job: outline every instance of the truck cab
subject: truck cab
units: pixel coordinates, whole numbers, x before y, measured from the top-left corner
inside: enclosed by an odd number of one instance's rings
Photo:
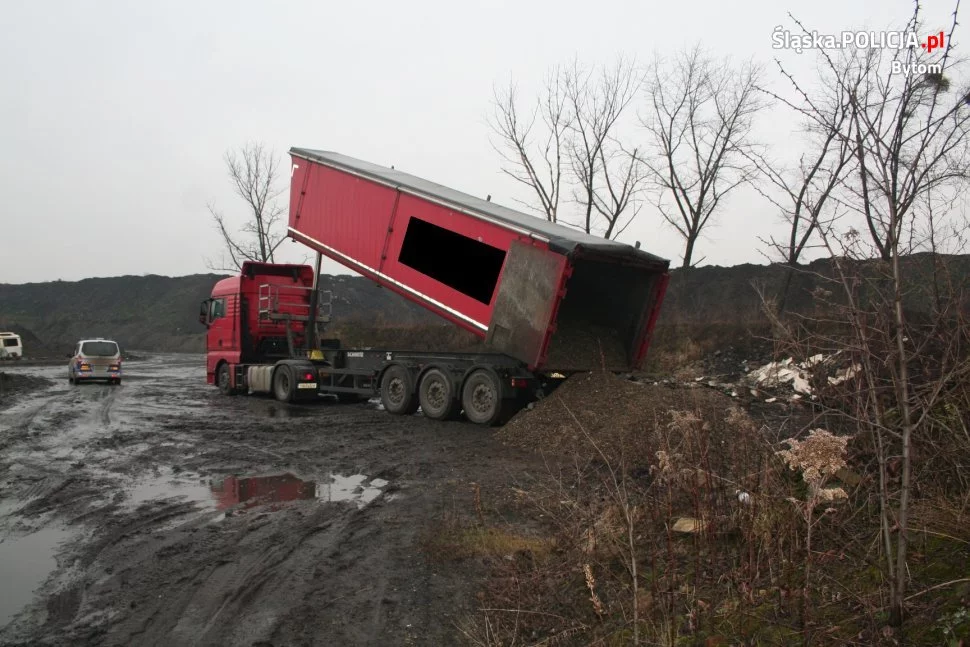
[[[311,312],[314,281],[312,268],[306,265],[245,262],[239,275],[226,278],[216,283],[209,298],[200,304],[199,321],[206,325],[207,383],[217,385],[225,392],[241,389],[246,379],[234,367],[269,364],[290,358],[305,357],[311,345],[307,337],[307,326]],[[329,322],[329,298],[317,298],[317,325]]]

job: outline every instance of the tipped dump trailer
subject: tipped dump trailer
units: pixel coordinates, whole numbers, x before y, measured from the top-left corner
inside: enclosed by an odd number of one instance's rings
[[[410,175],[336,153],[296,148],[291,150],[292,161],[289,236],[484,338],[488,347],[526,363],[532,370],[573,371],[602,367],[614,370],[629,370],[641,367],[668,280],[668,261],[625,244],[606,240],[498,205]]]
[[[326,302],[314,287],[310,267],[246,263],[241,277],[220,281],[199,316],[207,326],[208,381],[226,392],[273,393],[278,399],[291,401],[328,393],[346,399],[379,395],[387,411],[397,414],[415,413],[419,405],[428,418],[447,419],[463,414],[474,423],[495,424],[550,390],[568,373],[596,369],[628,371],[642,366],[668,281],[668,261],[628,245],[603,239],[515,211],[399,171],[331,152],[293,148],[288,235],[319,253],[330,258],[484,339],[488,353],[435,353],[388,349],[347,349],[323,343],[318,332],[329,316],[321,318],[318,304]]]

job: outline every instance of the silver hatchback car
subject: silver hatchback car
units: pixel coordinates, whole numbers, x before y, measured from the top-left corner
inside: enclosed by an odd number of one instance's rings
[[[68,378],[70,383],[75,384],[85,381],[98,380],[105,380],[109,383],[120,384],[122,377],[122,359],[119,347],[115,341],[100,338],[88,340],[80,340],[76,346],[68,368]]]

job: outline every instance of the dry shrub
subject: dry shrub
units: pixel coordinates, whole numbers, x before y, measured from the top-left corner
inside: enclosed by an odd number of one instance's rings
[[[793,492],[784,468],[752,419],[719,393],[697,389],[677,389],[629,383],[609,375],[594,374],[570,379],[562,388],[501,433],[506,442],[552,450],[564,461],[544,487],[531,490],[526,499],[538,518],[548,520],[558,547],[544,563],[502,560],[494,565],[483,595],[482,607],[491,611],[469,619],[480,637],[490,635],[493,644],[542,643],[570,645],[652,643],[722,636],[758,635],[763,630],[744,619],[768,615],[767,626],[787,622],[783,610],[773,606],[770,612],[752,608],[751,592],[771,587],[791,576],[784,568],[798,532],[797,515],[785,498]],[[672,530],[677,519],[694,519],[693,532],[679,533]],[[621,394],[615,401],[609,394],[612,390]]]

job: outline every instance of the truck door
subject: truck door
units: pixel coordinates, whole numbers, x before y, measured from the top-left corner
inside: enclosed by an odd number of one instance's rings
[[[209,300],[208,316],[207,351],[228,351],[235,350],[234,335],[234,323],[233,318],[227,316],[227,302],[230,297],[216,297]]]

